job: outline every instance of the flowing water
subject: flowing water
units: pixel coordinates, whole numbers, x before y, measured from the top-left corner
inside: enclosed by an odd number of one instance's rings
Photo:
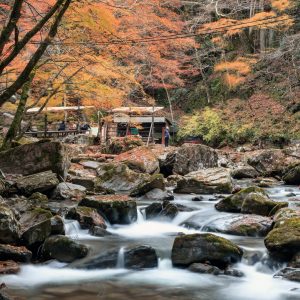
[[[234,215],[227,213],[219,213],[213,208],[217,200],[212,201],[212,196],[203,196],[204,200],[200,202],[191,201],[193,195],[175,195],[175,202],[193,208],[192,212],[181,212],[171,221],[145,221],[143,215],[144,208],[152,202],[139,202],[138,220],[135,224],[120,226],[109,226],[108,230],[114,235],[99,238],[89,235],[87,231],[81,230],[77,222],[66,220],[66,234],[76,240],[89,246],[91,250],[89,256],[104,252],[110,249],[120,248],[116,268],[104,270],[85,270],[72,268],[66,264],[59,263],[55,261],[40,265],[24,265],[19,274],[0,277],[0,283],[4,281],[12,293],[20,297],[19,299],[83,299],[130,299],[137,300],[141,299],[162,300],[172,299],[219,300],[289,300],[300,299],[300,284],[272,277],[281,266],[269,268],[263,261],[267,254],[262,238],[236,236],[225,234],[217,234],[231,240],[242,247],[246,253],[258,253],[262,259],[254,265],[248,265],[246,259],[234,267],[246,275],[241,278],[193,273],[182,269],[173,268],[170,257],[173,241],[178,233],[190,233],[201,232],[210,222],[218,222],[219,226]],[[148,244],[155,248],[159,257],[159,268],[143,271],[124,270],[124,250],[128,246]],[[285,186],[266,189],[274,200],[288,200],[291,193],[295,194],[299,199],[300,193],[299,189]],[[196,220],[200,229],[188,229],[181,225],[188,220]],[[297,201],[290,201],[290,206],[297,206]]]

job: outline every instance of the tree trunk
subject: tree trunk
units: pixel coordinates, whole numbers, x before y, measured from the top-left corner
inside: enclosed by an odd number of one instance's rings
[[[1,151],[6,150],[11,148],[12,144],[12,143],[15,139],[21,126],[21,124],[26,107],[27,102],[29,95],[30,87],[35,74],[33,72],[29,79],[23,86],[23,87],[21,96],[18,107],[13,120],[7,133],[4,139],[1,147]]]

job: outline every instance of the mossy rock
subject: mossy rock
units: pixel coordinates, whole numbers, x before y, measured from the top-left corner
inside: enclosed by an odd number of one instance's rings
[[[216,209],[220,211],[230,212],[237,213],[241,212],[241,209],[244,201],[247,196],[251,193],[255,193],[267,197],[267,194],[264,189],[260,188],[261,187],[251,186],[253,187],[248,187],[244,189],[243,189],[237,193],[225,198],[218,202],[215,206]]]
[[[269,199],[268,197],[261,194],[253,193],[249,193],[243,202],[241,209],[241,213],[250,214],[255,214],[265,216],[269,216],[273,215],[280,209],[288,206],[288,202],[276,202]]]
[[[226,239],[212,234],[207,233],[205,234],[195,234],[179,236],[175,239],[172,250],[172,262],[174,266],[187,267],[194,263],[204,263],[208,262],[212,265],[216,266],[223,269],[227,267],[231,264],[239,262],[241,259],[243,254],[243,250],[239,247],[230,241]]]
[[[278,210],[274,216],[273,219],[275,223],[274,227],[280,227],[281,222],[285,221],[285,220],[297,217],[300,217],[300,210],[296,210],[286,207]]]
[[[296,217],[298,218],[293,218],[285,220],[276,225],[278,226],[272,230],[267,236],[264,241],[266,247],[269,251],[272,256],[286,260],[290,259],[295,255],[300,252],[300,217]]]
[[[77,259],[85,257],[88,253],[88,249],[85,245],[77,243],[68,237],[60,235],[55,236],[48,237],[43,245],[41,253],[44,259],[56,259],[61,262],[72,262]]]

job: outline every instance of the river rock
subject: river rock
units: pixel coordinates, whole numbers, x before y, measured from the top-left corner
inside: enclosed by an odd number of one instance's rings
[[[235,179],[253,178],[255,178],[259,176],[259,174],[253,167],[249,166],[238,166],[238,167],[232,170],[231,172],[231,176]]]
[[[102,237],[112,235],[112,234],[105,229],[101,227],[97,226],[94,226],[89,229],[89,234],[94,235],[92,236]]]
[[[85,257],[88,253],[88,249],[85,245],[77,243],[68,237],[60,235],[52,236],[46,239],[43,245],[41,252],[44,259],[55,259],[61,262],[65,262],[69,263],[75,261],[73,260],[79,259]]]
[[[56,200],[62,199],[67,199],[80,201],[81,200],[85,197],[86,193],[86,188],[83,186],[65,182],[63,182],[58,184],[52,195],[52,198]]]
[[[98,177],[96,181],[96,190],[101,191],[105,190],[109,190],[113,191],[117,193],[129,193],[140,185],[144,182],[149,180],[151,176],[147,174],[138,173],[130,169],[124,164],[102,163],[98,169],[97,168]]]
[[[10,207],[3,203],[0,203],[0,243],[15,243],[18,241],[19,237],[20,226],[16,218],[15,214]]]
[[[97,169],[100,165],[100,163],[96,161],[81,161],[78,163],[84,167],[84,168],[97,170]]]
[[[230,265],[230,264],[239,262],[241,259],[243,254],[243,250],[236,245],[230,241],[221,237],[212,234],[206,233],[208,234],[198,234],[184,235],[176,237],[173,245],[172,252],[172,262],[174,266],[183,267],[187,267],[193,263],[204,263],[208,262],[212,265],[216,266],[223,269]]]
[[[132,199],[125,195],[99,195],[97,196],[91,196],[87,197],[80,201],[79,206],[82,206],[94,208],[104,217],[112,224],[129,224],[137,220],[137,207],[136,202]]]
[[[80,206],[79,206],[75,208],[71,208],[66,215],[66,218],[69,219],[77,220],[80,224],[82,229],[89,229],[95,226],[100,227],[104,229],[107,227],[103,218],[97,211],[95,208]]]
[[[196,273],[200,273],[209,274],[218,275],[222,273],[222,272],[218,267],[207,264],[201,263],[192,263],[188,268],[189,271]]]
[[[158,265],[158,258],[155,249],[150,246],[143,245],[141,246],[135,246],[124,249],[123,255],[121,258],[122,262],[119,261],[119,267],[124,267],[124,268],[137,270],[141,269],[156,268]],[[113,268],[117,267],[120,257],[119,248],[114,250],[110,250],[105,253],[101,254],[86,261],[78,266],[82,269],[98,269]]]
[[[58,215],[57,215],[53,217],[52,217],[50,221],[51,221],[51,235],[65,235],[65,230],[63,218]]]
[[[284,175],[282,179],[286,184],[295,185],[300,185],[300,164],[297,165],[288,169]]]
[[[273,221],[267,217],[256,215],[231,215],[229,216],[221,217],[205,225],[203,228],[204,231],[217,232],[228,234],[243,236],[263,237],[267,235],[272,228]]]
[[[286,279],[292,281],[300,282],[300,268],[292,268],[288,267],[281,270],[274,275],[275,278],[279,278],[278,277]]]
[[[85,187],[87,191],[94,191],[95,189],[95,184],[96,176],[95,176],[91,178],[82,177],[76,176],[71,176],[70,179],[71,183]]]
[[[237,193],[223,199],[216,204],[215,208],[220,211],[239,213],[241,212],[244,213],[256,214],[268,216],[274,214],[279,209],[288,205],[288,203],[284,202],[276,202],[269,199],[266,192],[262,188],[256,187],[250,187],[243,189]]]
[[[154,189],[166,190],[165,189],[165,185],[164,178],[162,174],[155,174],[150,177],[142,182],[135,188],[131,191],[130,196],[135,197],[142,196]]]
[[[59,181],[56,174],[51,171],[45,171],[47,172],[43,172],[19,178],[16,182],[17,188],[19,192],[25,195],[29,196],[33,193],[38,192],[45,193],[49,192],[55,188],[59,183]]]
[[[226,193],[231,193],[233,189],[233,185],[229,169],[221,168],[211,168],[190,173],[182,178],[182,179],[178,181],[177,186],[174,191],[177,193],[187,193],[204,194],[223,193],[228,194]]]
[[[141,199],[142,200],[147,200],[160,201],[167,200],[171,201],[174,200],[174,196],[172,192],[170,191],[163,190],[155,188],[156,189],[153,189],[144,195]]]
[[[0,244],[0,256],[1,260],[12,260],[16,262],[30,262],[32,255],[31,251],[24,247],[20,247],[9,245]]]
[[[150,148],[146,147],[140,147],[130,150],[130,151],[119,154],[114,160],[115,162],[120,163],[126,164],[129,168],[137,172],[142,173],[155,174],[153,173],[159,172],[159,162],[157,157],[153,151]]]
[[[289,166],[289,165],[297,159],[289,156],[286,156],[284,151],[279,149],[269,149],[267,150],[263,150],[256,153],[251,153],[251,157],[247,159],[248,164],[255,168],[261,175],[266,176],[277,176],[275,175],[281,176],[285,168]]]
[[[243,202],[241,209],[241,213],[258,214],[256,215],[269,216],[274,215],[280,208],[287,207],[289,203],[285,202],[276,202],[271,200],[267,197],[260,194],[255,193],[252,193],[248,194]]]
[[[292,218],[281,221],[276,223],[277,227],[272,230],[266,237],[264,241],[266,247],[269,251],[271,255],[285,260],[289,260],[298,253],[300,252],[300,217],[295,217],[297,218]]]
[[[274,226],[275,228],[280,226],[280,225],[283,221],[288,219],[295,218],[299,217],[300,219],[300,210],[290,209],[292,208],[284,207],[286,208],[281,208],[281,209],[277,211],[273,218],[273,220],[275,224]]]
[[[14,261],[10,260],[6,261],[0,261],[0,275],[7,274],[17,274],[20,270],[20,265]]]
[[[189,144],[185,144],[174,151],[169,153],[164,161],[161,161],[160,164],[161,173],[167,176],[174,174],[185,175],[190,173],[196,171],[207,168],[213,168],[218,166],[218,156],[217,152],[213,149],[209,147],[204,145]]]
[[[19,146],[6,151],[0,152],[0,168],[4,173],[9,174],[14,174],[29,175],[51,170],[51,171],[64,178],[65,178],[67,174],[67,170],[69,166],[69,161],[67,153],[64,145],[59,142],[50,142],[45,140],[38,142]]]
[[[26,212],[22,215],[20,220],[21,228],[21,239],[24,244],[30,249],[38,247],[51,233],[51,221],[52,215],[49,211],[41,209],[36,209]]]

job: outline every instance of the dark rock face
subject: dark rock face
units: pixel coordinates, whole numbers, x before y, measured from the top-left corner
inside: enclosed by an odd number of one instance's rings
[[[228,194],[232,192],[233,188],[233,185],[229,169],[221,168],[212,168],[193,172],[183,177],[177,182],[177,186],[174,191],[177,193],[193,193],[200,194],[223,193]]]
[[[296,166],[291,168],[285,173],[283,177],[283,181],[287,184],[295,185],[299,185],[300,183],[300,164]]]
[[[104,217],[112,224],[129,224],[137,220],[137,206],[135,201],[127,196],[123,195],[101,195],[97,196],[93,196],[87,197],[81,201],[80,200],[79,206],[82,206],[94,208]]]
[[[17,188],[19,192],[28,196],[29,196],[33,193],[38,192],[42,193],[45,192],[45,193],[49,192],[55,188],[59,183],[59,181],[56,174],[51,171],[47,171],[45,172],[39,173],[19,178],[16,182]]]
[[[138,246],[124,249],[124,258],[123,256],[124,263],[124,267],[128,269],[133,269],[137,270],[141,269],[154,268],[158,266],[158,258],[155,249],[146,245]],[[115,268],[118,263],[119,249],[117,250],[112,250],[105,253],[92,258],[79,266],[82,269],[96,269]]]
[[[168,201],[164,201],[162,202],[157,202],[153,203],[147,207],[145,208],[146,219],[171,219],[175,218],[179,211],[189,211],[193,210],[181,205],[175,204]]]
[[[200,170],[206,168],[213,168],[218,166],[218,155],[216,151],[208,146],[202,145],[189,144],[185,144],[175,151],[168,154],[165,160],[160,163],[161,172],[167,176],[174,174],[185,175],[191,172]]]
[[[243,253],[242,249],[237,246],[230,241],[212,234],[194,234],[190,235],[185,235],[177,237],[174,242],[172,250],[172,262],[174,266],[183,267],[187,267],[193,263],[204,263],[208,262],[212,265],[216,266],[223,269],[230,265],[230,264],[239,262],[241,260]]]
[[[274,275],[275,278],[278,277],[286,279],[292,281],[300,282],[300,268],[290,268],[288,267],[281,270]]]
[[[66,215],[66,218],[69,219],[77,220],[80,224],[82,229],[89,229],[95,226],[100,227],[104,229],[107,227],[103,218],[97,211],[96,209],[89,207],[79,206],[75,208],[71,208]]]
[[[65,235],[64,221],[63,220],[60,216],[56,215],[57,216],[52,217],[50,221],[51,221],[51,235]]]
[[[6,245],[0,244],[0,256],[1,260],[12,260],[18,262],[28,262],[31,260],[32,254],[29,250],[24,247],[18,247],[10,245]]]
[[[101,237],[112,235],[112,234],[103,228],[98,226],[92,226],[94,227],[90,228],[89,233],[94,236]]]
[[[88,249],[85,245],[79,244],[69,238],[65,236],[58,235],[56,236],[52,236],[46,239],[43,245],[42,250],[42,256],[46,259],[56,259],[62,262],[72,262],[77,259],[85,257],[88,253]]]
[[[151,177],[144,181],[135,188],[130,194],[132,197],[136,197],[144,195],[154,189],[166,190],[165,189],[165,185],[164,178],[162,174],[155,174],[151,176]]]
[[[269,199],[266,193],[263,189],[256,187],[249,187],[244,189],[237,193],[222,200],[215,205],[215,208],[220,211],[239,213],[251,214],[255,214],[265,216],[269,216],[273,215],[280,209],[288,206],[288,202],[279,202],[273,201]]]
[[[210,264],[198,263],[192,263],[188,268],[189,271],[196,273],[200,273],[209,274],[218,275],[222,273],[222,272],[218,267],[209,265]]]
[[[0,169],[5,173],[10,174],[14,174],[29,175],[46,171],[50,170],[55,173],[65,178],[67,174],[67,170],[69,166],[69,162],[65,147],[59,142],[40,141],[40,142],[18,146],[18,147],[5,151],[1,152],[0,157]]]
[[[80,200],[84,198],[86,194],[86,188],[83,186],[75,184],[62,182],[57,185],[52,195],[52,198],[57,200],[62,199],[67,199]]]
[[[0,242],[3,243],[15,243],[18,241],[19,237],[20,226],[13,211],[10,208],[10,207],[3,203],[0,203]]]
[[[51,221],[52,215],[49,211],[41,209],[36,209],[26,212],[22,215],[20,220],[21,226],[21,239],[24,244],[30,249],[38,247],[51,233]]]
[[[288,219],[276,223],[276,227],[267,235],[264,241],[266,247],[272,256],[285,260],[289,260],[298,253],[300,252],[300,220],[299,216],[294,218]]]

